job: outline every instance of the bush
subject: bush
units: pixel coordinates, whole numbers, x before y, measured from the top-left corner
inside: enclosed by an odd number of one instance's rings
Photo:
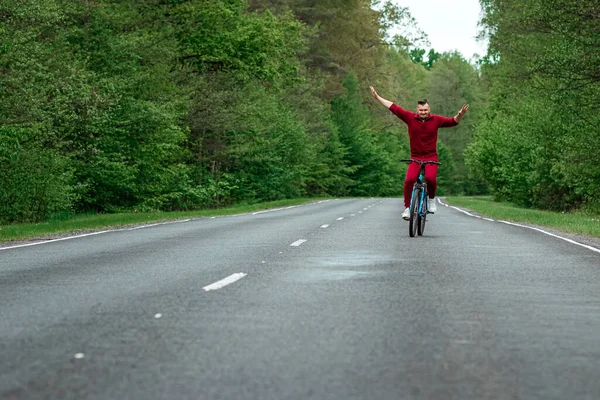
[[[0,223],[27,222],[38,222],[43,220],[53,213],[69,210],[74,199],[72,187],[73,175],[67,160],[54,152],[36,147],[14,148],[8,153],[6,145],[0,153]]]

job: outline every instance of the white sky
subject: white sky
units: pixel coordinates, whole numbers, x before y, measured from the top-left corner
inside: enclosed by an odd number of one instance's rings
[[[457,50],[467,59],[470,59],[475,52],[482,56],[487,53],[487,44],[477,42],[476,37],[479,30],[478,26],[481,10],[479,0],[393,0],[397,5],[408,8],[410,13],[415,19],[420,29],[428,35],[431,45],[438,53]]]

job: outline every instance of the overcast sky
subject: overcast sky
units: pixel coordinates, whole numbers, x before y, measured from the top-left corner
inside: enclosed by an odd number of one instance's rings
[[[394,0],[396,4],[408,8],[410,13],[416,20],[419,26],[428,36],[432,47],[438,52],[443,52],[457,50],[462,53],[466,59],[470,59],[475,52],[482,56],[486,54],[487,43],[478,43],[475,37],[479,31],[478,24],[481,8],[478,0]]]

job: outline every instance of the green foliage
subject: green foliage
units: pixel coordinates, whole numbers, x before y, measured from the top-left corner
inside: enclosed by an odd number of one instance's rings
[[[409,53],[411,58],[413,62],[421,64],[425,63],[424,62],[424,58],[426,51],[425,49],[415,48],[416,49],[411,49]]]
[[[77,209],[116,210],[160,198],[189,186],[184,168],[177,164],[182,155],[181,145],[186,136],[179,122],[185,110],[181,91],[173,85],[170,70],[175,53],[174,42],[162,37],[163,32],[155,29],[141,9],[124,4],[105,2],[93,8],[72,4],[67,8],[54,4],[53,12],[44,11],[44,18],[52,18],[58,29],[46,36],[44,24],[31,25],[31,18],[37,18],[25,4],[15,6],[13,19],[9,22],[16,31],[10,51],[2,58],[7,94],[2,105],[5,122],[24,126],[36,133],[25,140],[34,141],[70,160],[77,183],[72,188],[77,194]],[[161,206],[172,207],[172,202],[157,203]],[[182,188],[176,188],[175,182],[181,183]]]
[[[411,47],[428,46],[429,44],[427,34],[420,29],[417,23],[408,10],[408,7],[401,7],[391,0],[384,0],[382,6],[380,0],[375,0],[371,2],[373,8],[380,10],[380,17],[379,22],[380,28],[386,35],[387,42],[394,44],[395,47],[406,50]],[[389,32],[395,32],[393,36],[389,38]]]
[[[197,180],[203,184],[207,182],[229,188],[226,194],[219,191],[217,203],[229,204],[233,202],[255,200],[272,200],[296,196],[305,193],[305,180],[316,160],[316,155],[307,135],[305,128],[299,121],[294,111],[280,100],[278,92],[255,83],[236,86],[227,76],[214,76],[210,82],[204,81],[198,84],[198,95],[194,100],[194,114],[191,122],[192,132],[191,151],[196,154]]]
[[[181,59],[197,68],[199,72],[228,72],[243,80],[255,79],[279,83],[285,82],[295,75],[298,66],[294,61],[296,52],[304,45],[301,34],[302,25],[289,14],[276,17],[269,11],[262,13],[247,13],[247,2],[243,0],[216,1],[210,0],[186,1],[173,9],[173,19],[177,26],[176,35],[180,44]]]
[[[419,48],[414,48],[410,50],[409,54],[413,62],[423,65],[427,70],[431,70],[432,67],[439,58],[440,58],[441,54],[436,52],[432,47],[427,54],[427,61],[424,57],[427,50]]]
[[[600,116],[596,110],[600,100],[600,59],[598,52],[590,51],[600,45],[600,21],[597,17],[600,7],[596,0],[559,0],[511,1],[484,0],[485,17],[484,22],[490,38],[490,52],[481,69],[492,86],[492,99],[483,123],[477,129],[476,137],[469,150],[469,162],[480,176],[490,184],[497,196],[523,205],[560,210],[584,207],[594,209],[600,206],[600,157],[596,149],[599,144]]]
[[[361,103],[361,97],[358,90],[358,82],[355,76],[349,75],[344,82],[344,86],[347,90],[347,94],[334,99],[331,106],[333,119],[338,128],[340,141],[346,150],[345,156],[346,164],[353,167],[349,177],[352,181],[349,195],[385,195],[396,194],[401,186],[399,173],[400,169],[398,163],[394,161],[395,157],[399,158],[400,148],[398,144],[391,141],[386,137],[379,139],[370,127],[368,111]]]
[[[332,0],[317,2],[310,0],[175,0],[70,2],[51,0],[3,0],[0,7],[0,222],[40,221],[55,213],[185,210],[311,195],[400,195],[406,166],[396,161],[407,156],[408,146],[396,119],[384,110],[376,109],[367,89],[370,84],[387,89],[402,103],[423,96],[433,78],[445,76],[436,69],[443,57],[432,52],[427,69],[410,61],[408,46],[425,46],[426,38],[406,9],[387,2]],[[446,140],[451,151],[441,150],[451,172],[452,159],[460,160],[454,141]],[[459,80],[459,93],[467,98],[465,85],[475,85],[473,78]],[[444,187],[453,187],[456,175],[440,175]],[[448,61],[450,71],[461,77],[469,75]],[[393,39],[388,34],[392,27],[401,34]],[[455,97],[441,101],[449,103],[456,112]],[[560,173],[569,174],[570,164],[563,165]]]
[[[459,186],[461,182],[456,180],[456,164],[452,152],[443,142],[439,141],[437,149],[438,151],[438,159],[441,164],[438,169],[437,182],[438,188],[436,191],[436,196],[449,194],[459,192],[460,190]]]
[[[247,115],[252,119],[246,131],[236,131],[232,137],[232,145],[227,153],[233,163],[233,168],[236,172],[240,183],[237,191],[233,192],[234,200],[247,200],[257,199],[270,201],[300,196],[304,194],[304,177],[314,155],[309,153],[305,129],[295,120],[293,111],[280,104],[277,98],[264,96],[260,104],[261,108],[252,110],[253,114]]]
[[[55,212],[70,208],[74,197],[72,189],[73,177],[68,160],[51,150],[43,149],[33,144],[19,142],[19,137],[26,137],[29,133],[13,128],[1,128],[0,133],[0,196],[0,223],[25,222],[37,222],[43,220]]]
[[[439,131],[440,139],[452,154],[452,158],[455,162],[455,167],[451,180],[452,186],[447,188],[450,193],[481,193],[481,189],[478,189],[478,183],[469,177],[468,170],[464,158],[464,151],[471,140],[471,136],[475,126],[481,118],[481,113],[485,106],[485,89],[477,71],[458,53],[445,53],[439,55],[437,62],[433,65],[427,79],[424,97],[431,101],[433,113],[451,117],[457,114],[463,104],[470,104],[470,110],[458,126],[451,129],[443,129]]]

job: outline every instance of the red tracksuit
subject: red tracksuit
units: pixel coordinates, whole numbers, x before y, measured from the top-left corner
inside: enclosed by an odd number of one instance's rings
[[[392,104],[389,109],[393,113],[399,118],[407,124],[410,143],[411,158],[422,161],[438,161],[437,148],[438,128],[445,127],[451,127],[459,125],[454,119],[432,114],[424,121],[416,113],[403,109],[395,104]],[[410,163],[407,170],[404,186],[404,201],[405,207],[409,208],[412,188],[418,177],[419,173],[419,165],[415,163]],[[430,199],[434,198],[436,191],[436,178],[438,166],[434,164],[426,164],[425,178]]]

